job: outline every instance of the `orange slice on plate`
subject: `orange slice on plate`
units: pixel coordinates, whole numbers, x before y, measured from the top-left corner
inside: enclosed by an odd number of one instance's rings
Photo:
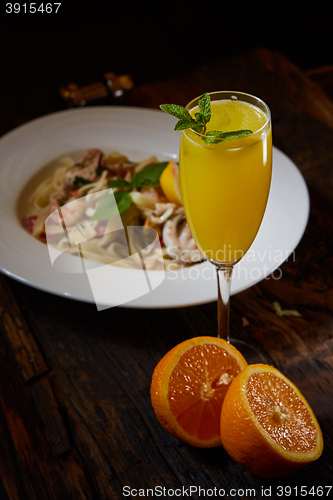
[[[180,192],[179,179],[179,169],[178,165],[175,161],[171,160],[163,171],[160,178],[160,185],[164,194],[169,201],[179,206],[182,204]]]
[[[319,458],[323,449],[323,440],[321,430],[313,411],[297,387],[286,377],[274,367],[262,364],[249,366],[233,380],[224,400],[221,416],[221,437],[224,448],[235,461],[244,466],[252,473],[261,478],[270,479],[283,476],[299,469]]]
[[[224,340],[219,338],[204,336],[187,340],[179,344],[166,354],[157,365],[152,376],[151,393],[152,406],[159,421],[165,429],[177,438],[195,446],[208,448],[221,445],[220,428],[220,416],[223,401],[231,382],[248,364],[236,348]]]

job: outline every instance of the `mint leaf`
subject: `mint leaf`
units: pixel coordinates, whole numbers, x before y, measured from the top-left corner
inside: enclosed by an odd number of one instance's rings
[[[210,121],[211,117],[211,104],[210,106],[211,101],[210,97],[208,93],[205,93],[199,98],[198,102],[198,106],[201,114],[204,120],[204,125]]]
[[[183,130],[189,128],[193,128],[193,126],[194,122],[192,118],[189,120],[186,118],[182,119],[180,119],[177,123],[174,128],[174,131]]]
[[[195,114],[195,119],[191,116],[187,109],[179,105],[171,104],[163,104],[159,107],[164,111],[178,118],[179,120],[173,129],[176,131],[191,128],[195,131],[199,133],[205,133],[206,128],[205,127],[211,118],[210,97],[208,93],[204,93],[199,99],[198,102],[199,112]]]
[[[118,209],[119,210],[119,214],[121,214],[127,210],[131,205],[132,203],[132,199],[129,193],[119,191],[113,194],[116,200]]]
[[[252,133],[252,131],[247,129],[243,130],[240,130],[227,132],[215,131],[210,131],[206,133],[205,137],[202,137],[203,141],[207,144],[216,144],[222,142],[228,141],[242,137],[243,137]]]
[[[183,130],[187,128],[191,128],[195,122],[188,111],[183,107],[179,105],[169,104],[163,104],[159,106],[161,109],[169,114],[178,118],[179,120],[175,126],[173,131]]]
[[[126,188],[131,186],[131,184],[123,178],[120,177],[110,181],[107,186],[109,188]]]
[[[110,193],[105,195],[99,202],[96,208],[95,212],[90,219],[91,221],[95,220],[99,221],[103,220],[107,220],[117,215],[122,213],[129,208],[132,202],[131,196],[126,192],[119,191],[113,194]],[[116,204],[113,202],[116,201]]]
[[[191,116],[187,110],[183,107],[179,105],[171,104],[163,104],[161,105],[160,106],[160,110],[161,109],[169,114],[176,117],[180,119],[187,118],[191,119],[192,120]]]
[[[168,162],[161,162],[157,163],[148,165],[140,171],[134,177],[131,182],[131,188],[137,188],[151,186],[155,187],[159,186],[159,180],[163,171],[167,167]]]

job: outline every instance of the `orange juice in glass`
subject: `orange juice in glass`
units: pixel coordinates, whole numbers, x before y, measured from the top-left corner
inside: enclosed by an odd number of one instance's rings
[[[259,229],[265,210],[269,194],[272,166],[272,137],[270,111],[266,104],[256,97],[241,92],[215,92],[210,94],[211,104],[211,118],[203,135],[188,128],[181,132],[179,161],[181,194],[187,220],[196,243],[208,259],[216,266],[218,278],[218,335],[229,340],[229,312],[230,280],[233,267],[248,251]],[[217,130],[225,132],[241,130],[248,129],[252,132],[234,139],[211,143],[207,138],[208,131]],[[199,97],[189,103],[186,108],[193,117],[197,111]]]

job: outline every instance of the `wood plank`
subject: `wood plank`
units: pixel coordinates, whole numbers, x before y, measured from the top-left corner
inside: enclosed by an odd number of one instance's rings
[[[0,348],[7,349],[7,356],[14,356],[19,371],[24,381],[29,382],[34,378],[45,374],[48,370],[47,365],[31,331],[25,320],[13,295],[6,285],[4,276],[0,275],[0,296],[3,298],[0,302],[0,335],[3,340]],[[4,338],[8,344],[5,346]],[[4,351],[2,355],[6,355]]]

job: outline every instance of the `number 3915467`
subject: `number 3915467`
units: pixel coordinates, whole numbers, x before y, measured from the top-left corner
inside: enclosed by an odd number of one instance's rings
[[[61,3],[21,3],[16,2],[12,3],[6,3],[6,8],[5,12],[9,14],[14,13],[14,14],[23,13],[28,13],[32,14],[37,13],[44,13],[49,14],[54,13],[56,14],[59,10]]]

